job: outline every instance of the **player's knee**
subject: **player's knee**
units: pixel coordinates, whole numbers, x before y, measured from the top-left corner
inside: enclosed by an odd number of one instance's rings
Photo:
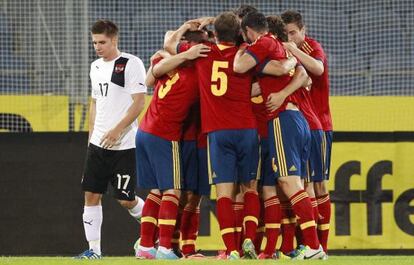
[[[119,203],[123,208],[128,209],[132,209],[137,203],[137,201],[136,200],[130,201],[122,200],[118,200]]]
[[[327,186],[325,181],[321,181],[323,182],[315,182],[314,185],[314,189],[316,196],[322,196],[328,193],[328,191]]]
[[[102,195],[101,194],[89,192],[85,192],[85,197],[84,195],[85,201],[85,206],[96,206],[101,204],[101,199]]]

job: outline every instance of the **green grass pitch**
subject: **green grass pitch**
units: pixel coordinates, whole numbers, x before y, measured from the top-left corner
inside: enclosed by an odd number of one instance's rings
[[[66,265],[79,264],[114,265],[127,265],[131,264],[138,265],[171,265],[171,263],[179,264],[210,265],[220,265],[236,263],[233,261],[223,261],[211,259],[199,260],[158,261],[150,260],[137,260],[132,257],[105,257],[101,260],[74,260],[68,257],[0,257],[0,265],[39,265]],[[365,265],[369,264],[380,265],[397,265],[414,264],[414,256],[330,256],[328,260],[324,261],[318,260],[298,261],[282,260],[284,261],[266,260],[243,260],[237,261],[237,263],[250,264],[273,264],[277,263],[310,265],[314,264],[345,265]]]

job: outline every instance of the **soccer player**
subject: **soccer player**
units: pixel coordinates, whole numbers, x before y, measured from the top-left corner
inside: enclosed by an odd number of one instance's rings
[[[255,119],[251,109],[250,99],[251,81],[251,74],[234,74],[233,69],[233,61],[238,48],[234,45],[240,33],[240,26],[237,18],[233,12],[223,12],[214,21],[214,27],[218,44],[210,44],[211,51],[206,58],[200,58],[195,62],[199,81],[202,124],[202,132],[208,134],[209,175],[216,186],[217,196],[217,215],[223,240],[230,260],[240,258],[234,234],[235,230],[235,220],[233,213],[234,190],[238,182],[242,183],[245,204],[244,211],[245,240],[243,246],[245,257],[256,258],[253,242],[256,232],[260,205],[256,188],[257,166],[259,153],[258,146],[258,139]],[[172,35],[166,47],[171,52],[175,51],[180,37],[187,29],[182,27]],[[189,47],[180,46],[178,50],[185,50]]]
[[[304,161],[308,161],[310,140],[309,126],[296,105],[286,97],[307,82],[306,78],[293,81],[290,75],[279,77],[265,75],[258,78],[263,97],[270,103],[268,109],[271,112],[269,116],[269,135],[272,135],[269,145],[274,175],[285,194],[289,199],[295,213],[299,218],[300,226],[304,236],[305,246],[297,258],[319,258],[325,255],[319,244],[316,231],[316,225],[311,210],[311,202],[303,188],[301,182]],[[264,15],[256,12],[247,14],[242,21],[242,29],[245,35],[252,43],[246,50],[240,49],[235,59],[234,70],[239,73],[243,73],[258,65],[261,70],[261,64],[265,64],[268,59],[286,59],[286,53],[281,44],[268,32],[266,19]]]
[[[181,140],[183,123],[187,116],[191,107],[198,99],[197,79],[193,77],[196,73],[191,65],[181,65],[185,61],[194,59],[209,51],[208,47],[201,45],[196,45],[186,52],[178,55],[165,58],[156,55],[153,59],[147,77],[147,83],[157,82],[151,103],[141,122],[136,137],[137,150],[136,155],[139,187],[151,190],[143,209],[141,229],[141,239],[136,254],[136,258],[147,259],[178,259],[177,255],[173,252],[171,244],[177,217],[179,200],[183,182],[182,175],[182,162],[180,156],[179,140]],[[159,229],[159,246],[157,251],[154,246],[155,231],[157,224]]]
[[[318,228],[318,237],[325,251],[327,251],[327,245],[329,230],[331,207],[327,185],[327,181],[329,177],[332,142],[332,122],[329,105],[329,89],[328,68],[327,59],[322,47],[317,41],[306,35],[306,28],[304,24],[300,13],[292,10],[283,13],[281,16],[286,25],[285,29],[288,35],[289,42],[284,44],[284,47],[288,49],[291,53],[299,59],[309,74],[312,80],[312,88],[310,93],[316,113],[323,127],[324,135],[322,143],[323,161],[323,175],[313,178],[314,182],[314,188],[317,200],[319,213]]]
[[[141,60],[137,56],[118,51],[118,27],[112,22],[108,20],[97,20],[91,28],[92,39],[94,48],[100,59],[94,61],[91,65],[90,74],[92,89],[92,100],[90,106],[89,131],[89,142],[82,184],[85,195],[85,201],[83,219],[86,238],[89,243],[89,249],[74,258],[83,259],[98,259],[102,258],[100,242],[101,238],[102,210],[101,202],[102,194],[106,193],[108,182],[113,186],[114,196],[122,206],[128,210],[132,217],[138,220],[141,216],[143,201],[135,195],[136,172],[135,163],[135,136],[137,125],[137,118],[143,108],[147,89],[145,85],[145,69]]]

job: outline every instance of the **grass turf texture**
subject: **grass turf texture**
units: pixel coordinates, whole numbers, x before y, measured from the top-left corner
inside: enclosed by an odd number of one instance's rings
[[[209,265],[236,264],[232,261],[215,260],[211,258],[203,260],[187,260],[169,261],[147,260],[137,260],[133,257],[105,257],[101,260],[74,260],[68,257],[0,257],[0,265],[33,265],[37,264],[46,265],[67,265],[78,264],[121,265],[126,265],[130,264],[139,265],[171,265],[171,263],[182,264]],[[284,261],[266,260],[243,260],[237,261],[237,264],[241,263],[246,264],[273,264],[277,263],[310,265],[314,264],[345,265],[365,265],[369,264],[382,265],[397,265],[414,264],[414,256],[330,256],[327,261],[316,260],[300,261],[282,260]]]

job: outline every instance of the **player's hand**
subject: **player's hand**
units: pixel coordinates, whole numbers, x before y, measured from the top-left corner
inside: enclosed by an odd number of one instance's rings
[[[311,90],[312,83],[312,79],[309,77],[308,76],[307,82],[305,88],[308,92],[309,91]]]
[[[187,21],[187,23],[194,23],[198,24],[198,30],[200,30],[204,28],[206,26],[214,23],[215,17],[203,17],[199,18]]]
[[[198,44],[194,46],[193,46],[186,52],[187,54],[187,56],[186,56],[188,60],[192,60],[201,57],[207,57],[207,53],[211,51],[210,47],[207,46],[203,44]]]
[[[297,45],[293,42],[283,42],[283,45],[285,49],[289,51],[293,51],[293,50],[297,49]]]
[[[118,128],[114,128],[105,133],[101,139],[100,145],[105,149],[111,148],[116,145],[118,140],[121,136],[122,130],[116,129]]]
[[[266,103],[266,107],[269,112],[272,112],[276,110],[282,105],[286,98],[286,95],[281,91],[279,92],[271,93],[268,97]]]

